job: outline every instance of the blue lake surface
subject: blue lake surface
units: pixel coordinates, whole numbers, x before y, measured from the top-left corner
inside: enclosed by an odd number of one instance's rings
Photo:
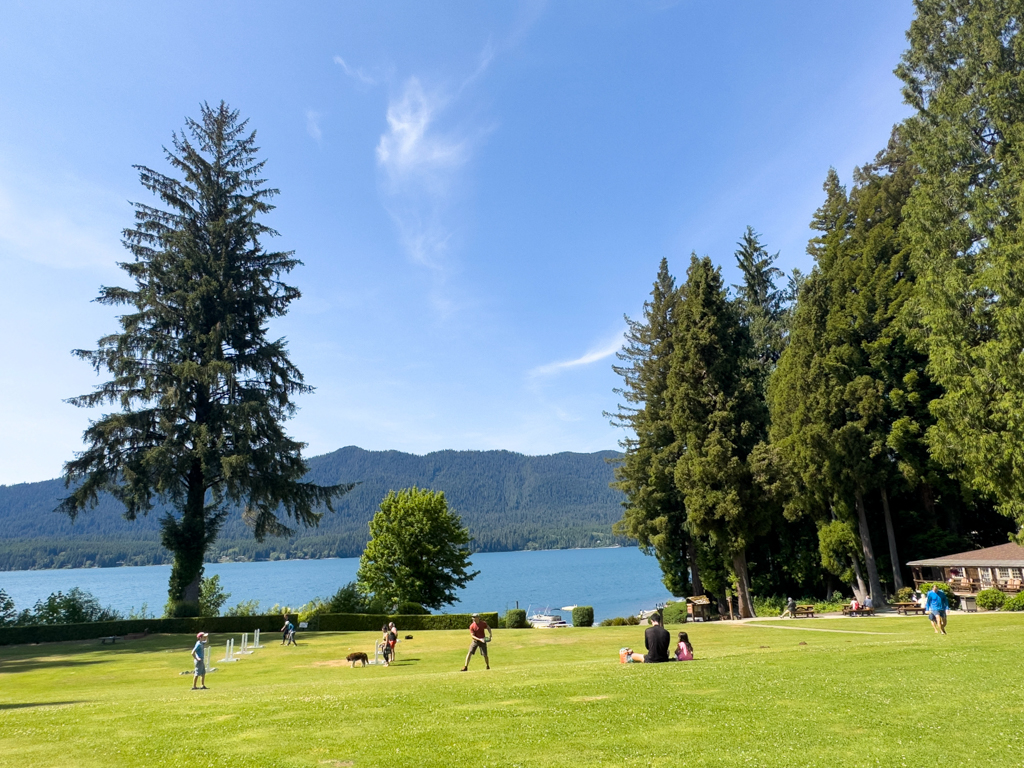
[[[458,593],[458,603],[445,609],[449,612],[492,611],[503,612],[518,605],[532,613],[574,604],[593,606],[596,620],[633,614],[672,598],[661,582],[661,573],[655,558],[647,556],[634,547],[489,553],[477,553],[472,558],[473,568],[481,573]],[[147,603],[150,613],[159,615],[165,602],[170,566],[40,570],[0,572],[0,589],[6,591],[20,611],[52,593],[78,587],[95,595],[102,604],[124,612]],[[206,576],[219,575],[223,590],[231,594],[227,607],[245,600],[258,600],[265,610],[277,603],[295,608],[315,597],[328,597],[343,585],[355,579],[359,558],[206,564]]]

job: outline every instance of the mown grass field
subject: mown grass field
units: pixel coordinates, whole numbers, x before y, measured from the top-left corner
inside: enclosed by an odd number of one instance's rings
[[[460,673],[469,634],[460,632],[419,632],[403,643],[395,666],[350,669],[343,659],[350,650],[372,651],[376,633],[329,633],[300,635],[298,647],[281,647],[278,636],[264,636],[265,648],[208,676],[209,691],[190,692],[190,638],[162,635],[112,646],[91,642],[0,648],[0,765],[27,768],[34,766],[262,766],[722,766],[1019,766],[1024,764],[1024,615],[951,615],[948,637],[935,636],[924,618],[823,619],[686,626],[698,656],[692,663],[620,666],[616,653],[623,644],[642,648],[642,627],[495,631],[490,672],[477,655],[468,673]],[[214,637],[212,659],[223,657],[223,637]]]

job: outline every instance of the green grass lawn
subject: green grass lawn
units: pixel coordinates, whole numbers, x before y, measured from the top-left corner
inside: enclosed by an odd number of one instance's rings
[[[564,765],[657,766],[1021,766],[1024,762],[1023,614],[951,616],[948,637],[936,636],[925,618],[822,619],[686,626],[698,656],[694,662],[657,665],[619,665],[616,653],[621,646],[643,647],[642,627],[495,631],[490,672],[476,656],[468,673],[459,673],[468,644],[466,632],[414,632],[414,639],[401,642],[397,665],[350,669],[343,659],[350,650],[372,651],[376,633],[301,634],[298,647],[281,647],[278,636],[264,636],[265,648],[208,676],[209,691],[190,692],[190,638],[162,635],[109,647],[90,642],[0,648],[0,766],[190,766],[559,766]],[[213,637],[212,659],[222,658],[224,637]]]

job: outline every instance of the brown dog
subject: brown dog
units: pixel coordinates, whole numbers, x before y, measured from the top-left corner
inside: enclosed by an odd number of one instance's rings
[[[351,652],[346,658],[352,668],[354,668],[356,661],[360,662],[361,666],[366,666],[368,663],[368,658],[366,653],[362,652]]]

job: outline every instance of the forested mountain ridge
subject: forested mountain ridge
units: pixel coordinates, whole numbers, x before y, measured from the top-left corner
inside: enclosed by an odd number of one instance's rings
[[[609,487],[614,472],[607,460],[619,456],[615,451],[528,456],[507,451],[441,451],[421,456],[394,451],[368,451],[352,446],[310,459],[308,479],[319,484],[358,482],[356,488],[337,502],[335,514],[326,513],[318,529],[297,529],[294,536],[256,542],[235,510],[211,550],[211,560],[236,560],[359,556],[368,537],[368,523],[387,491],[413,486],[443,491],[470,531],[476,551],[504,551],[535,548],[592,547],[626,542],[611,535],[611,526],[621,515],[622,493]],[[135,522],[124,521],[119,503],[105,496],[96,509],[80,516],[74,523],[53,511],[66,492],[61,480],[0,486],[0,570],[167,563],[170,555],[159,543],[159,520],[165,509],[161,507]]]

